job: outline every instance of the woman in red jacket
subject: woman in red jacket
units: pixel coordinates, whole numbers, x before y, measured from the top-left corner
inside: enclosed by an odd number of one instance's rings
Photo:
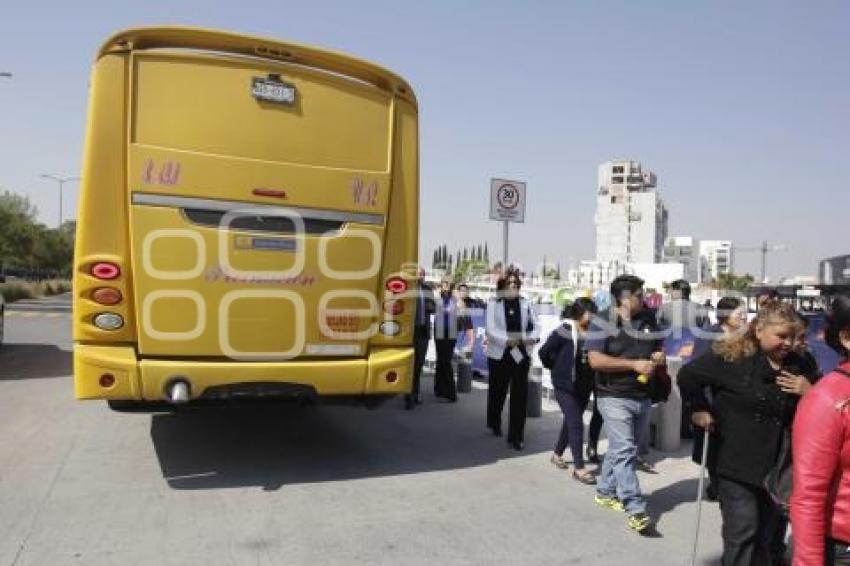
[[[791,502],[791,519],[794,544],[793,566],[850,565],[850,296],[840,296],[833,301],[827,321],[826,342],[842,356],[842,363],[833,371],[820,380],[801,401],[795,418],[793,430],[793,492]]]

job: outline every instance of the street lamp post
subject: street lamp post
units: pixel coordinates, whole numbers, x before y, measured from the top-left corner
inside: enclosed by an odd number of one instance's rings
[[[59,223],[58,228],[61,228],[63,220],[63,186],[65,182],[78,181],[80,177],[62,176],[43,174],[39,177],[56,181],[58,183],[59,191]]]

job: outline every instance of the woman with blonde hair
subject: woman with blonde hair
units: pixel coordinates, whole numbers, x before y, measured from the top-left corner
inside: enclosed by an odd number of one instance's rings
[[[776,302],[764,306],[745,332],[714,343],[711,351],[683,367],[678,376],[678,383],[685,398],[689,399],[694,409],[693,422],[699,427],[715,430],[712,440],[717,446],[715,469],[723,524],[722,533],[724,548],[722,562],[723,566],[745,566],[776,563],[784,551],[782,515],[778,506],[767,491],[765,481],[776,466],[784,436],[792,423],[798,400],[809,388],[816,375],[801,375],[803,364],[793,348],[800,321],[792,306]],[[708,404],[701,390],[708,386],[714,399]]]

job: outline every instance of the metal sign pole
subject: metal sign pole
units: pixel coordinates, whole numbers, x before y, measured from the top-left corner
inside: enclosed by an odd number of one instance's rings
[[[504,221],[503,224],[503,270],[507,270],[508,264],[509,238],[509,221]]]

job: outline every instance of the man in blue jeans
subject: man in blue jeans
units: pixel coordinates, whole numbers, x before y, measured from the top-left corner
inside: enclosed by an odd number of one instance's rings
[[[650,402],[649,385],[655,366],[666,363],[662,349],[662,339],[654,312],[643,306],[643,281],[635,275],[621,275],[612,282],[610,290],[614,303],[610,309],[601,313],[591,324],[586,345],[590,365],[596,372],[596,391],[598,406],[604,420],[609,444],[597,483],[596,504],[628,513],[628,527],[643,535],[649,532],[652,522],[647,512],[635,470],[639,439],[649,417]]]

